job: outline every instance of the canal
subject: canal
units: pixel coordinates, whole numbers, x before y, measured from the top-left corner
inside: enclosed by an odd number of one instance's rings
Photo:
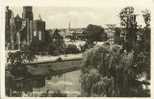
[[[63,74],[60,76],[54,76],[49,80],[44,81],[46,82],[45,87],[38,89],[34,89],[33,91],[33,95],[36,95],[37,96],[36,92],[43,93],[47,91],[48,89],[50,94],[51,94],[57,91],[60,91],[62,93],[67,94],[67,96],[73,97],[80,96],[81,92],[80,94],[81,90],[80,83],[80,74],[81,74],[80,70],[76,70],[74,71],[68,72]]]
[[[27,96],[27,95],[24,94],[28,94],[28,96],[32,96],[34,97],[47,96],[52,97],[55,92],[59,92],[65,95],[73,97],[80,96],[81,89],[80,84],[80,74],[81,74],[80,70],[82,66],[82,59],[80,58],[77,58],[73,59],[69,59],[57,61],[46,61],[34,63],[28,63],[22,64],[27,67],[27,72],[30,74],[29,79],[31,79],[31,81],[29,82],[25,82],[27,83],[33,86],[32,88],[32,92],[24,93],[24,89],[22,89],[24,95],[21,96]],[[12,65],[10,64],[8,64],[8,67],[12,67]],[[21,82],[22,86],[24,81],[22,80],[21,80]],[[44,95],[44,94],[48,93],[48,95]],[[15,92],[16,94],[16,90],[12,92]],[[44,82],[45,80],[45,84]]]

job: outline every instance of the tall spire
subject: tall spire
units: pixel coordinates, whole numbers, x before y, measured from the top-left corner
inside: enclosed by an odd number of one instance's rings
[[[41,21],[42,19],[42,18],[40,14],[38,15],[40,16],[38,16]]]
[[[69,21],[68,26],[69,31],[71,28],[71,21]]]

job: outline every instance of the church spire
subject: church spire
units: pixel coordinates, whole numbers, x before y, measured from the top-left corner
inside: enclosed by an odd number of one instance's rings
[[[68,26],[69,31],[71,28],[71,21],[69,21]]]

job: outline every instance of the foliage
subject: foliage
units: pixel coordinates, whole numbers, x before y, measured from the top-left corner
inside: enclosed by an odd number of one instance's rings
[[[124,8],[123,8],[120,13],[119,16],[120,14],[121,24],[122,26],[127,27],[130,25],[134,25],[132,24],[136,25],[136,23],[132,22],[135,20],[131,19],[134,17],[135,19],[136,15],[134,15],[134,8],[130,6],[129,8],[129,6]]]
[[[83,62],[81,78],[81,85],[83,96],[126,96],[148,96],[148,94],[143,94],[144,91],[142,87],[142,82],[138,80],[141,76],[143,74],[144,70],[141,71],[139,68],[142,68],[141,65],[144,66],[146,62],[144,60],[143,62],[139,64],[138,62],[142,62],[140,61],[135,59],[139,59],[139,54],[136,55],[134,51],[128,52],[123,52],[121,51],[121,47],[117,45],[105,46],[106,45],[99,47],[92,48],[84,54],[84,58]]]
[[[36,52],[42,52],[40,51],[44,52],[42,51],[47,51],[47,45],[49,44],[44,41],[41,41],[36,38],[33,38],[33,39],[30,45],[28,45],[30,46],[26,48],[28,48],[36,54],[38,53]]]
[[[125,39],[123,45],[127,51],[131,51],[136,45],[135,42],[136,44],[136,38],[137,34],[136,36],[137,30],[137,24],[135,10],[133,7],[129,6],[124,8],[123,8],[119,14],[121,22],[121,24],[125,29]]]
[[[76,45],[70,44],[69,44],[66,49],[65,52],[67,54],[73,54],[74,53],[75,54],[80,52],[80,51],[77,47]]]
[[[114,43],[117,44],[121,44],[120,34],[121,32],[120,28],[115,28],[114,39]]]
[[[9,52],[8,55],[7,62],[11,62],[9,63],[14,64],[17,65],[15,64],[20,64],[33,61],[36,57],[34,56],[33,52],[29,51],[18,51],[14,53]]]
[[[46,36],[47,36],[45,41],[38,40],[38,39],[34,37],[29,47],[30,50],[34,52],[34,54],[38,54],[40,51],[43,55],[43,52],[49,53],[51,55],[57,55],[64,54],[65,44],[63,38],[59,33],[59,30],[56,29],[53,35],[52,34],[52,38],[49,33],[50,32],[46,32]]]
[[[16,80],[22,80],[30,77],[30,73],[27,70],[26,64],[25,66],[24,63],[28,63],[32,61],[36,58],[34,54],[29,50],[25,49],[24,51],[18,51],[11,53],[13,52],[9,52],[8,54],[7,61],[8,64],[6,68],[6,82],[5,80],[6,84],[6,93],[9,97],[10,90],[14,89],[17,90],[24,90],[20,88],[19,88],[18,84]],[[30,89],[31,89],[30,85],[29,88]]]
[[[49,91],[48,89],[46,93],[42,93],[41,96],[42,97],[67,97],[67,94],[63,93],[59,90],[55,90],[54,93],[50,94]]]
[[[142,10],[144,20],[146,25],[146,26],[150,26],[151,16],[151,14],[149,10],[147,9],[143,11]]]
[[[82,46],[81,45],[81,50],[82,52],[86,51],[86,50],[94,47],[95,46],[94,42],[89,41],[85,41],[87,42]]]
[[[53,35],[52,40],[48,45],[48,50],[49,54],[53,55],[57,55],[64,54],[65,44],[63,37],[59,34],[59,30],[56,29]]]
[[[27,69],[25,65],[23,64],[26,63],[31,62],[32,61],[36,58],[34,54],[33,53],[33,52],[27,50],[27,51],[22,52],[24,51],[18,51],[14,53],[10,53],[9,51],[8,55],[7,62],[11,64],[9,65],[8,65],[10,70],[9,71],[15,76],[22,76],[23,77],[27,75],[26,73],[28,72],[26,71]]]
[[[58,44],[51,42],[50,42],[48,46],[48,51],[50,55],[55,55],[56,56],[57,55],[64,54],[64,47],[61,45],[58,46]]]
[[[66,97],[68,95],[64,93],[63,93],[59,90],[55,91],[52,95],[52,97]]]
[[[101,26],[89,24],[84,32],[84,35],[86,32],[86,37],[88,41],[102,41],[107,39],[107,36],[103,36],[106,35],[104,31],[104,27],[103,29]]]
[[[144,47],[144,48],[146,51],[150,51],[150,45],[151,37],[150,39],[151,35],[151,28],[150,27],[151,15],[150,11],[146,9],[147,10],[142,11],[143,15],[144,21],[146,25],[144,28],[144,32],[143,37],[144,45],[143,43]]]

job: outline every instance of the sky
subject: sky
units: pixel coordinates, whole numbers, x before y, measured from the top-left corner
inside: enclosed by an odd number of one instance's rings
[[[81,27],[85,27],[89,24],[94,24],[104,26],[107,24],[116,24],[118,27],[120,24],[119,13],[121,9],[127,6],[133,6],[135,9],[135,13],[139,14],[138,15],[137,19],[138,23],[144,26],[144,23],[141,11],[147,9],[151,10],[150,9],[151,7],[150,3],[152,3],[148,0],[109,0],[105,2],[104,1],[106,0],[86,0],[80,1],[82,0],[77,1],[73,0],[68,0],[66,3],[66,0],[62,0],[62,2],[57,1],[53,2],[56,4],[51,4],[43,6],[40,4],[34,5],[33,7],[33,11],[34,19],[38,19],[40,15],[43,20],[46,21],[46,27],[47,29],[51,28],[67,28],[70,21],[72,29],[73,28]],[[18,6],[19,5],[11,5],[10,10],[11,8],[16,16],[17,12],[21,17],[22,11],[22,5]]]

